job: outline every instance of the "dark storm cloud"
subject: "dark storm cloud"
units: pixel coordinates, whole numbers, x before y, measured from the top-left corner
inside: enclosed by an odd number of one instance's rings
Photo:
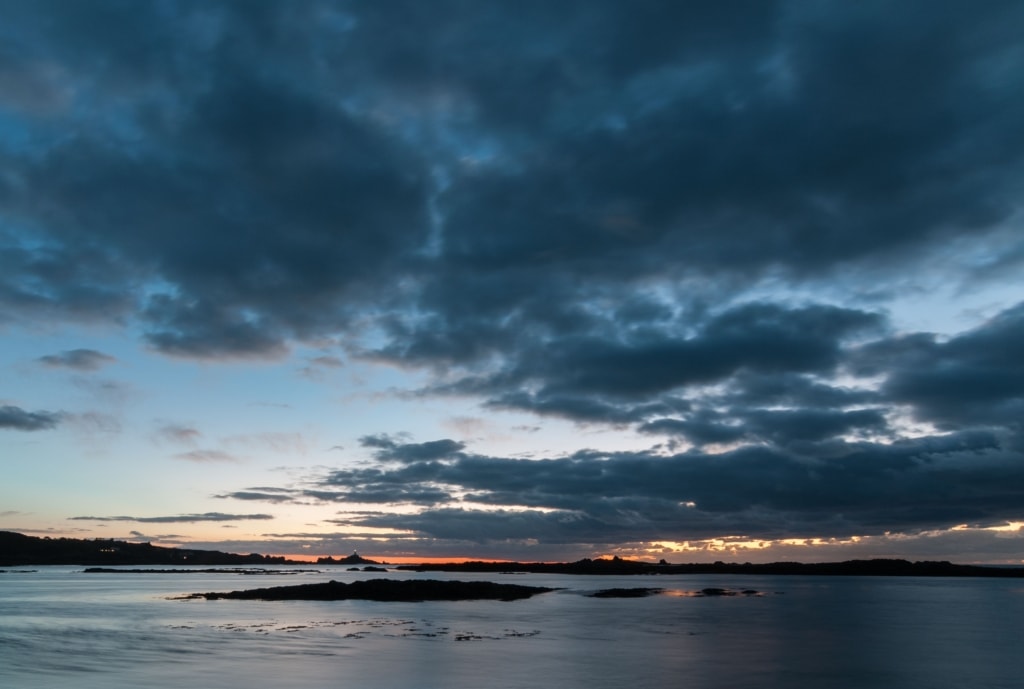
[[[944,341],[927,334],[919,334],[878,342],[866,348],[856,362],[866,374],[888,373],[880,391],[893,402],[910,406],[919,419],[933,422],[943,429],[952,430],[973,426],[1013,428],[1019,434],[1024,416],[1024,359],[1021,355],[1021,344],[1024,340],[1024,302],[999,314],[981,326]]]
[[[45,321],[68,319],[76,321],[108,321],[126,316],[133,306],[131,277],[129,272],[105,251],[87,246],[72,247],[57,245],[29,249],[18,246],[22,239],[0,225],[0,309],[0,322],[19,322],[28,318]],[[0,179],[0,200],[5,196],[4,181]]]
[[[362,484],[340,489],[308,488],[280,488],[270,487],[254,488],[215,495],[216,498],[258,502],[307,504],[322,503],[335,503],[340,505],[371,504],[408,504],[430,506],[447,503],[454,498],[449,492],[427,484],[415,483],[405,486],[390,480],[375,482],[368,480]],[[319,482],[315,485],[329,485]]]
[[[1,405],[0,410],[0,429],[27,431],[49,430],[58,426],[64,418],[64,414],[55,412],[41,411],[32,412],[13,405]]]
[[[464,449],[466,445],[449,439],[445,439],[420,443],[401,442],[394,437],[387,435],[371,435],[360,438],[361,446],[377,449],[374,454],[377,459],[388,461],[411,462],[435,460],[452,456]]]
[[[964,232],[983,234],[1011,214],[1020,182],[1022,137],[1010,113],[1022,114],[1022,100],[1009,75],[1021,66],[1003,22],[1020,20],[1020,9],[1004,3],[979,16],[964,5],[948,5],[936,13],[925,5],[870,6],[786,4],[780,9],[763,2],[748,31],[691,10],[688,22],[672,23],[671,10],[615,16],[613,11],[560,34],[565,56],[550,63],[565,79],[544,117],[512,121],[493,113],[494,125],[515,130],[515,165],[483,164],[457,176],[445,194],[444,278],[428,282],[418,306],[437,317],[396,328],[390,355],[414,363],[485,360],[504,348],[518,365],[538,353],[522,347],[531,344],[556,352],[579,343],[598,326],[587,302],[617,305],[607,287],[618,284],[631,300],[639,284],[660,278],[711,294],[771,273],[793,280],[855,268],[885,273],[899,261],[914,262]],[[610,31],[607,53],[647,57],[613,65],[572,43],[613,17],[638,30]],[[666,24],[674,38],[653,51],[639,45],[640,35],[666,38]],[[647,323],[656,324],[665,311],[654,308]],[[546,102],[525,90],[535,108]]]
[[[438,392],[489,394],[488,405],[498,408],[514,408],[590,422],[626,423],[687,410],[690,403],[670,393],[687,387],[720,384],[738,375],[797,379],[800,374],[830,375],[843,360],[846,340],[880,331],[885,321],[875,313],[822,305],[788,308],[776,304],[756,303],[741,305],[707,318],[706,322],[676,322],[659,329],[648,327],[638,332],[622,331],[563,338],[533,350],[524,350],[505,369],[485,376],[470,376],[434,389]],[[803,383],[822,395],[829,386]]]
[[[1003,101],[1008,85],[993,74],[984,86],[976,81],[983,61],[1001,54],[989,41],[1009,38],[999,8],[965,27],[958,15],[967,5],[934,12],[914,3],[890,12],[875,6],[828,5],[806,10],[796,3],[771,18],[765,27],[770,39],[738,60],[730,42],[700,56],[707,72],[660,84],[666,87],[659,107],[640,99],[624,106],[634,111],[626,128],[567,137],[565,154],[586,181],[564,177],[560,188],[569,183],[592,192],[591,200],[616,199],[636,225],[652,233],[690,268],[734,266],[758,270],[775,263],[796,271],[814,271],[869,255],[878,258],[944,232],[948,223],[986,223],[1013,207],[1009,192],[1019,179],[1019,163],[981,145],[990,140],[1020,148],[1021,135],[1009,130],[1008,110],[1022,106],[1019,96]],[[955,163],[966,176],[952,184],[943,166],[948,155],[969,147],[975,156]],[[992,173],[1012,186],[988,188]],[[959,99],[977,93],[981,101]],[[676,64],[677,68],[698,67],[692,63]],[[537,228],[537,238],[551,228]],[[549,177],[541,184],[559,184]]]
[[[682,436],[694,444],[700,446],[708,444],[732,444],[747,438],[747,431],[741,424],[732,422],[730,417],[710,411],[701,410],[685,418],[661,418],[642,424],[638,429],[641,433]]]
[[[39,357],[38,361],[50,367],[64,367],[82,371],[94,371],[107,364],[114,362],[115,358],[98,351],[90,349],[79,348],[79,349],[68,350],[55,354]]]
[[[353,524],[408,530],[437,539],[500,540],[506,538],[533,538],[545,543],[615,542],[686,538],[711,538],[724,533],[754,538],[785,538],[793,535],[846,536],[941,529],[963,524],[999,524],[1019,518],[1024,491],[1024,471],[1018,454],[989,432],[965,433],[884,443],[829,441],[808,454],[764,446],[750,446],[716,455],[693,451],[676,454],[580,452],[561,459],[522,460],[461,453],[446,460],[336,471],[323,478],[322,485],[341,494],[399,495],[440,489],[463,495],[462,501],[440,502],[415,514],[385,513],[352,517]]]
[[[556,392],[569,391],[627,397],[644,397],[687,385],[714,383],[741,369],[759,371],[831,372],[839,360],[841,337],[880,324],[877,316],[859,311],[821,306],[787,309],[771,304],[750,304],[735,308],[711,319],[696,337],[672,338],[647,335],[627,343],[590,339],[578,342],[564,341],[560,350],[533,364],[549,389]]]
[[[97,294],[80,309],[117,314],[99,295],[134,294],[149,344],[170,354],[199,357],[269,356],[281,351],[285,340],[312,336],[343,325],[346,300],[356,298],[403,254],[417,249],[426,226],[421,168],[414,151],[401,149],[382,126],[345,110],[342,96],[331,88],[295,78],[292,69],[305,74],[316,55],[282,53],[285,44],[298,47],[314,27],[285,21],[294,13],[282,7],[280,17],[265,17],[261,7],[235,14],[235,7],[166,7],[167,15],[101,3],[84,13],[91,20],[74,27],[76,10],[55,7],[44,25],[28,8],[17,12],[32,31],[22,38],[43,59],[62,61],[70,81],[88,73],[91,86],[80,95],[88,121],[76,121],[69,112],[66,132],[39,156],[19,156],[1,187],[12,246],[5,256],[11,264],[8,308],[17,311],[52,304],[63,307],[62,293]],[[165,288],[140,292],[140,279],[157,279]],[[58,268],[83,265],[98,268],[88,275]],[[252,67],[266,57],[277,70]]]
[[[682,409],[688,408],[689,404],[682,400],[667,398],[658,402],[636,405],[624,404],[620,401],[610,402],[586,395],[567,395],[517,391],[504,393],[498,392],[486,402],[487,406],[496,409],[528,410],[538,415],[557,416],[579,422],[591,422],[624,425],[654,415],[665,414]]]
[[[541,533],[543,543],[561,545],[583,542],[611,543],[629,539],[633,534],[613,524],[583,515],[560,513],[550,513],[532,510],[504,510],[486,511],[450,508],[433,511],[419,519],[408,518],[398,515],[382,515],[363,518],[359,521],[361,525],[412,530],[436,539],[482,543],[532,538]]]
[[[237,500],[252,501],[258,501],[276,503],[291,502],[294,498],[290,491],[284,491],[280,489],[265,489],[261,490],[253,489],[251,490],[236,491],[226,494],[216,495],[217,498],[228,498]]]
[[[729,403],[750,406],[762,406],[768,404],[784,405],[796,407],[809,407],[829,409],[870,404],[879,402],[880,398],[875,390],[861,387],[857,388],[830,384],[805,374],[787,373],[777,374],[741,374],[735,377],[726,396]]]
[[[426,485],[401,486],[390,483],[375,484],[371,483],[356,488],[343,491],[303,491],[304,496],[315,498],[323,502],[355,504],[379,504],[394,505],[398,504],[433,505],[443,504],[451,501],[453,496],[449,492]]]
[[[111,522],[165,523],[223,522],[253,520],[270,520],[275,518],[271,515],[265,514],[249,514],[237,515],[212,512],[207,513],[186,515],[147,517],[119,516],[96,517],[92,516],[83,516],[69,517],[68,520]]]
[[[797,372],[765,373],[744,371],[735,376],[717,392],[704,395],[699,404],[692,404],[673,415],[652,416],[636,428],[642,433],[681,437],[695,445],[759,442],[789,446],[795,443],[823,441],[833,437],[868,436],[892,436],[886,401],[878,390],[830,385],[814,379],[812,375]],[[843,353],[845,359],[861,357],[857,347]]]
[[[148,343],[164,353],[192,357],[275,356],[291,341],[347,331],[354,313],[380,312],[394,340],[383,353],[416,364],[470,363],[498,355],[514,367],[544,343],[576,344],[596,336],[593,307],[605,301],[604,326],[657,324],[670,317],[664,299],[644,299],[641,287],[661,279],[719,299],[770,273],[792,281],[859,264],[879,272],[897,261],[925,260],[932,247],[968,232],[984,243],[1014,208],[1020,183],[1024,98],[1017,87],[1016,25],[1024,18],[1018,3],[874,5],[753,2],[723,8],[654,2],[467,5],[457,2],[372,5],[187,3],[140,7],[102,1],[81,7],[58,3],[5,5],[7,50],[0,57],[0,74],[13,84],[2,101],[12,114],[7,171],[0,185],[4,208],[1,297],[5,318],[137,319]],[[1020,241],[1011,239],[1000,258],[1019,255]]]
[[[696,445],[723,443],[728,444],[744,441],[754,442],[765,441],[785,446],[795,442],[815,442],[856,433],[882,433],[888,431],[888,422],[880,409],[861,409],[845,411],[809,409],[733,409],[724,413],[702,410],[685,419],[663,418],[646,423],[639,427],[640,432],[683,436]]]

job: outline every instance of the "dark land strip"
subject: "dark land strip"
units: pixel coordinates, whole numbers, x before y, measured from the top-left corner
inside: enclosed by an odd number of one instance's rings
[[[609,559],[585,559],[568,563],[539,563],[471,562],[410,565],[399,565],[393,569],[422,572],[438,571],[444,572],[527,573],[601,575],[723,574],[784,575],[887,576],[991,577],[1008,578],[1024,578],[1024,568],[956,564],[946,561],[921,561],[915,562],[899,559],[879,559],[821,563],[782,562],[770,563],[692,563],[688,564],[652,563],[613,558]]]
[[[316,601],[357,600],[408,602],[435,601],[484,600],[513,601],[556,590],[552,588],[481,582],[373,579],[344,583],[333,581],[322,583],[275,587],[226,592],[197,593],[181,598],[211,600],[232,599],[274,601],[287,600],[312,600]]]
[[[820,563],[783,562],[754,564],[725,562],[674,564],[663,561],[655,563],[615,558],[584,559],[573,562],[472,562],[407,565],[399,565],[391,569],[421,572],[437,571],[443,572],[523,573],[606,575],[711,574],[796,575],[981,577],[1024,578],[1024,567],[1007,567],[956,564],[946,561],[909,561],[901,559],[878,559]],[[100,567],[151,565],[227,566],[258,565],[307,565],[311,563],[253,553],[246,555],[215,551],[171,548],[106,539],[41,538],[0,530],[0,567],[16,567],[46,565],[76,565]],[[359,564],[368,565],[382,564],[353,555],[344,559],[322,558],[315,564],[330,566]]]
[[[254,553],[246,555],[225,553],[217,551],[170,548],[155,546],[150,543],[136,543],[106,539],[40,538],[8,531],[0,531],[0,567],[36,565],[74,565],[91,566],[146,565],[195,565],[208,566],[227,565],[231,566],[248,565],[292,565],[309,563],[290,561],[282,557],[268,556]]]
[[[218,574],[253,575],[290,575],[304,573],[320,573],[321,569],[302,569],[274,570],[258,568],[228,568],[224,567],[196,569],[165,569],[161,568],[139,569],[111,568],[107,567],[90,567],[83,570],[83,573],[92,574]]]

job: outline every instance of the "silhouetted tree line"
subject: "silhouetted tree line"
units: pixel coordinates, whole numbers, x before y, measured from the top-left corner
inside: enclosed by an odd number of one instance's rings
[[[105,539],[39,538],[14,532],[0,531],[0,566],[51,565],[192,565],[293,564],[285,558],[269,556],[254,553],[246,555],[225,553],[217,551],[171,548],[155,546],[150,543],[135,543]]]

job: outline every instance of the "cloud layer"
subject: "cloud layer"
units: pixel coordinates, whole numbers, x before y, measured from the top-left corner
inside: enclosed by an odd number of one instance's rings
[[[83,521],[112,522],[164,523],[227,522],[251,520],[272,520],[274,515],[264,514],[228,514],[211,512],[211,513],[147,517],[121,516],[106,516],[102,517],[92,516],[83,516],[69,517],[70,520]]]
[[[56,427],[62,419],[61,413],[45,411],[29,411],[13,405],[2,405],[0,409],[0,429],[5,429],[23,431],[33,431],[48,430]]]
[[[95,371],[107,364],[114,362],[114,358],[96,350],[79,348],[79,349],[68,350],[55,354],[46,355],[39,357],[38,361],[47,366],[57,368],[67,368],[82,371]]]
[[[1020,191],[1022,138],[1014,27],[1021,18],[1019,4],[878,7],[757,2],[723,11],[704,6],[668,8],[661,3],[567,3],[521,12],[505,6],[466,8],[461,2],[368,9],[337,3],[247,7],[215,3],[124,9],[112,2],[80,9],[42,3],[5,10],[12,28],[0,70],[12,84],[3,97],[8,164],[0,188],[4,204],[1,307],[8,322],[44,317],[136,321],[149,345],[168,354],[202,358],[274,356],[295,340],[347,333],[374,314],[386,332],[382,354],[415,364],[475,363],[494,356],[505,358],[565,338],[582,346],[632,329],[661,328],[768,276],[796,281],[852,270],[923,266],[968,236],[976,248],[972,270],[1010,270],[1023,256],[1019,236],[1006,233]],[[416,41],[399,27],[398,16],[416,28]]]
[[[1024,55],[1019,48],[1020,2],[950,3],[746,2],[728,4],[647,2],[467,3],[385,3],[27,3],[4,6],[0,54],[0,327],[22,330],[72,322],[117,328],[157,355],[206,362],[281,359],[303,344],[326,352],[301,369],[312,380],[355,360],[417,375],[403,392],[435,400],[472,399],[488,414],[510,411],[633,434],[650,444],[637,451],[586,450],[528,460],[474,453],[465,437],[411,441],[399,427],[363,437],[359,458],[304,484],[230,490],[220,496],[279,504],[294,500],[356,506],[344,523],[480,544],[529,539],[546,544],[608,544],[736,535],[765,539],[881,534],[1024,521],[1024,389],[1021,200],[1024,192]],[[993,294],[983,314],[941,333],[906,327],[897,314],[899,300],[944,290],[954,295]],[[199,463],[236,462],[233,452],[197,447],[198,429],[166,423],[157,437],[186,446],[177,458]],[[86,372],[114,363],[112,355],[80,347],[35,357],[42,365]],[[58,427],[62,414],[0,406],[0,430],[44,431]]]

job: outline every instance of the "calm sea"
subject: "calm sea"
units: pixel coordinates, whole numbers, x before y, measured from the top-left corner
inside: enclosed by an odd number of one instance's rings
[[[15,568],[0,574],[0,686],[5,689],[328,688],[372,689],[530,687],[834,688],[1017,689],[1024,685],[1024,580],[900,578],[717,576],[599,577],[543,575],[488,575],[391,572],[384,575],[333,570],[291,575],[245,576],[234,574],[85,574],[80,567]],[[559,587],[564,590],[514,602],[424,602],[418,603],[171,600],[179,594],[382,576],[393,578],[477,579]],[[670,593],[639,599],[593,599],[585,594],[610,587],[662,587]],[[707,587],[759,590],[759,596],[697,597],[683,595]]]

